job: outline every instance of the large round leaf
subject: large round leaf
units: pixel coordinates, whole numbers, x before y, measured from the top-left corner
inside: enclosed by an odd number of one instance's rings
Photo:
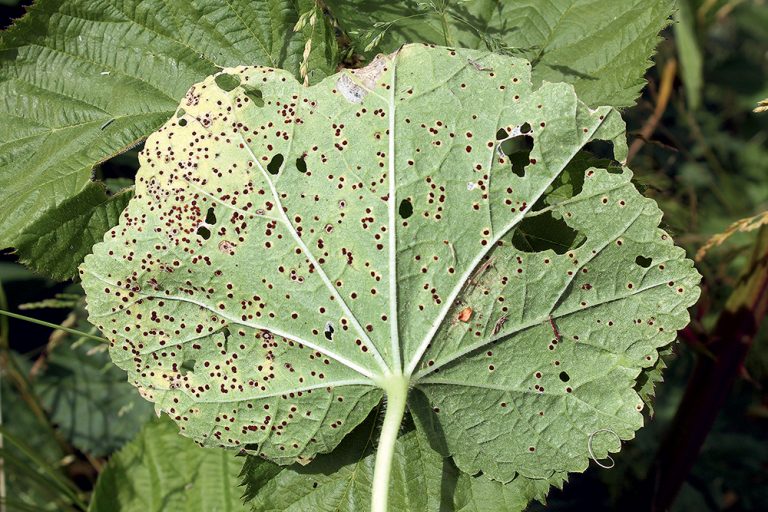
[[[414,391],[411,407],[424,431],[467,472],[506,482],[515,478],[560,479],[563,472],[585,469],[590,454],[601,458],[642,425],[642,400],[633,389],[639,374],[656,363],[659,348],[669,344],[688,320],[687,308],[697,299],[699,275],[659,225],[662,212],[633,188],[630,170],[590,168],[578,154],[593,139],[611,140],[618,161],[626,154],[623,121],[612,108],[590,109],[578,100],[571,85],[546,83],[532,91],[528,61],[483,52],[410,45],[357,71],[344,71],[306,89],[285,71],[261,67],[229,68],[191,88],[174,117],[146,141],[134,197],[121,220],[81,267],[91,319],[112,341],[111,356],[146,397],[176,420],[185,434],[205,444],[243,447],[278,462],[304,461],[331,449],[378,404],[392,375],[406,374]]]

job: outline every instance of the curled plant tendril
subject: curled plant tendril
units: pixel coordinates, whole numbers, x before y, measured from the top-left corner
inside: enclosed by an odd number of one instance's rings
[[[609,453],[606,457],[609,461],[608,465],[600,462],[594,454],[592,446],[593,440],[596,435],[604,432],[613,434],[620,444],[621,440],[620,437],[613,431],[609,429],[601,429],[590,434],[588,438],[588,449],[590,457],[597,465],[604,469],[610,469],[615,466],[615,462],[613,458]]]

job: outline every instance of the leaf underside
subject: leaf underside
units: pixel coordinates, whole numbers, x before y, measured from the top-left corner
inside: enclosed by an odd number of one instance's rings
[[[335,64],[335,42],[321,19],[315,28],[294,32],[293,27],[301,14],[314,6],[312,0],[270,0],[255,2],[244,0],[194,0],[174,3],[161,0],[37,0],[22,19],[0,34],[0,117],[0,205],[0,249],[15,246],[34,235],[36,220],[53,226],[60,213],[67,221],[77,205],[67,201],[87,194],[94,166],[134,146],[159,127],[173,114],[179,97],[193,83],[217,71],[218,67],[250,62],[284,68],[298,74],[307,38],[313,40],[309,78],[315,82],[331,73]],[[43,258],[35,267],[61,280],[65,259],[56,266]],[[71,261],[67,271],[75,269],[79,261]]]
[[[528,61],[481,51],[409,45],[359,71],[344,71],[306,89],[286,71],[260,67],[229,68],[190,88],[176,115],[146,141],[134,196],[120,222],[80,267],[91,320],[112,341],[111,356],[142,394],[179,424],[183,433],[206,445],[236,446],[282,464],[311,459],[332,449],[380,403],[388,374],[406,373],[413,389],[409,405],[419,431],[463,472],[506,484],[520,478],[561,483],[567,472],[585,470],[591,455],[601,459],[641,427],[643,402],[634,388],[636,380],[688,321],[687,308],[697,300],[699,274],[659,226],[661,211],[632,186],[629,168],[591,168],[578,153],[592,139],[609,140],[619,161],[627,154],[621,115],[607,106],[592,110],[577,99],[572,85],[547,83],[533,91]]]

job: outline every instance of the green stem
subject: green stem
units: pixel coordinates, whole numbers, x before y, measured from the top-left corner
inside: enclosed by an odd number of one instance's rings
[[[105,338],[74,329],[69,328],[56,324],[37,319],[23,315],[13,313],[0,309],[0,315],[1,315],[22,320],[59,330],[72,334],[88,338],[99,341],[103,343],[107,343],[110,341]]]
[[[68,453],[72,451],[51,424],[40,400],[25,373],[17,363],[10,350],[9,331],[9,324],[7,318],[3,314],[8,305],[2,283],[0,283],[0,373],[3,377],[7,376],[17,389],[21,398],[28,405],[30,410],[41,424],[57,442],[64,453]],[[0,422],[0,429],[4,426]]]
[[[0,373],[3,377],[7,376],[16,388],[21,398],[27,405],[42,427],[47,430],[51,438],[55,440],[63,454],[71,454],[73,450],[58,431],[53,426],[39,398],[26,374],[18,364],[12,354],[10,348],[8,316],[30,321],[59,329],[67,330],[58,325],[7,312],[8,304],[3,287],[0,281]],[[0,422],[0,437],[3,426]],[[79,335],[79,331],[74,331]]]
[[[453,46],[453,38],[451,37],[449,27],[447,21],[445,12],[443,11],[440,15],[443,32],[444,36],[445,44],[447,46]]]
[[[10,434],[4,427],[0,427],[0,432],[9,443],[17,448],[21,453],[27,457],[50,478],[52,483],[58,487],[71,500],[73,504],[84,510],[88,508],[78,495],[78,489],[68,480],[62,476],[45,461],[34,453],[33,449]]]
[[[382,386],[386,392],[387,406],[375,460],[371,508],[372,512],[387,512],[391,470],[396,440],[401,427],[406,405],[408,391],[409,379],[402,375],[390,375]]]

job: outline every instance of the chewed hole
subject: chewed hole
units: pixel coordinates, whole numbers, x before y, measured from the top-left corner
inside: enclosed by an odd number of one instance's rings
[[[593,140],[584,145],[583,149],[595,157],[606,160],[608,164],[604,166],[609,172],[614,174],[622,172],[621,164],[615,159],[614,152],[614,148],[611,142],[603,140]]]
[[[533,137],[523,134],[504,140],[500,145],[501,152],[508,157],[511,167],[512,172],[522,178],[525,174],[526,167],[533,162],[530,157],[534,145]]]
[[[404,219],[409,218],[413,213],[413,206],[410,200],[406,198],[401,201],[398,211],[400,216]]]
[[[496,140],[502,140],[508,137],[508,132],[503,128],[501,128],[497,131],[496,136]]]
[[[327,322],[325,326],[324,333],[326,339],[330,341],[332,341],[335,330],[332,323],[331,322]]]
[[[652,259],[641,255],[638,255],[635,260],[635,263],[640,266],[644,268],[649,268],[652,263]]]
[[[550,212],[524,218],[517,227],[513,235],[512,242],[514,247],[524,252],[540,252],[551,250],[558,254],[563,254],[582,245],[586,239],[583,234],[572,228],[561,218],[555,218]]]
[[[296,166],[298,171],[302,173],[306,173],[307,171],[307,166],[304,157],[301,157],[296,159]]]
[[[258,107],[263,107],[265,103],[263,97],[262,90],[246,87],[244,87],[246,96]]]
[[[559,377],[562,382],[568,382],[570,379],[570,377],[567,372],[563,371],[564,372],[560,372]]]
[[[182,118],[178,121],[178,125],[184,127],[182,126],[186,126],[188,124],[187,120]]]
[[[187,360],[186,360],[182,363],[180,372],[183,376],[184,375],[188,372],[193,372],[196,362],[194,359],[189,359]]]
[[[267,171],[273,175],[277,175],[280,171],[282,165],[284,161],[284,156],[281,154],[275,154],[272,158],[267,166]]]
[[[581,193],[584,185],[585,177],[594,175],[593,167],[606,167],[610,162],[595,159],[586,152],[581,151],[567,164],[565,168],[555,180],[552,184],[552,189],[567,193],[569,197],[574,197]],[[550,206],[546,195],[543,195],[532,209],[536,210]]]
[[[532,130],[531,126],[527,121],[520,126],[520,129],[519,129],[522,134],[527,134],[531,132]]]
[[[197,229],[196,233],[204,239],[207,240],[210,238],[211,234],[210,230],[205,226],[200,225]]]
[[[206,214],[205,223],[210,225],[214,225],[217,221],[216,215],[213,207],[209,207]]]
[[[186,113],[184,109],[182,108],[181,108],[177,111],[176,116],[178,118],[179,118],[183,117]]]
[[[217,86],[225,92],[229,92],[233,90],[240,85],[241,81],[240,77],[232,74],[223,73],[216,76],[214,80]]]

